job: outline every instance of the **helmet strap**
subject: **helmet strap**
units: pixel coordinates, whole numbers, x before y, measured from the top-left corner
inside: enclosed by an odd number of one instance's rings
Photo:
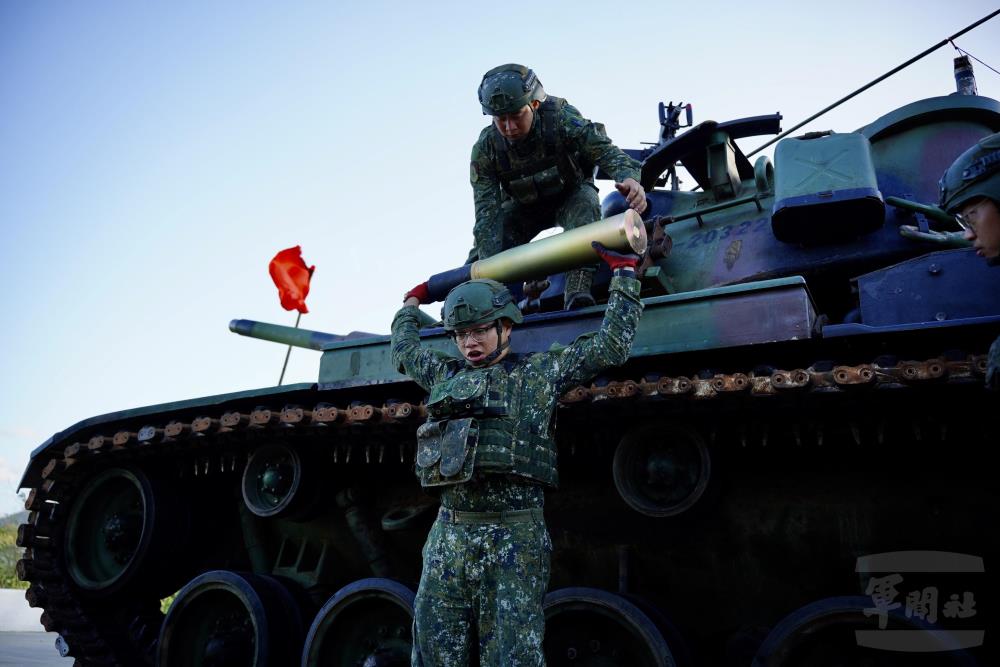
[[[483,367],[491,365],[509,346],[509,336],[507,341],[502,341],[502,332],[503,328],[501,323],[501,319],[498,318],[495,322],[496,332],[497,330],[498,343],[496,349],[492,352],[484,357],[479,363],[473,364],[476,367]]]

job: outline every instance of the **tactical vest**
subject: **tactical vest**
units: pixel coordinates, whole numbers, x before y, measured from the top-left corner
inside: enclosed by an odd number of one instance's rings
[[[417,429],[416,471],[423,487],[435,487],[468,482],[475,473],[510,474],[552,486],[557,483],[555,446],[547,436],[547,424],[537,425],[526,419],[518,419],[517,390],[509,372],[514,363],[505,361],[486,368],[464,370],[433,387],[427,403],[428,421]]]
[[[511,149],[494,123],[492,138],[497,160],[498,176],[502,190],[514,200],[523,205],[529,205],[564,194],[578,186],[586,179],[584,172],[573,155],[567,151],[559,137],[559,118],[566,103],[565,99],[549,96],[539,107],[537,111],[541,140],[537,142],[531,154],[524,157],[517,155],[517,151]]]

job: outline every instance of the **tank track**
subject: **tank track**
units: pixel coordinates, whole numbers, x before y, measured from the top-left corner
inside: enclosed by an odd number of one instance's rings
[[[69,509],[80,484],[94,468],[92,464],[116,465],[150,457],[183,462],[184,473],[196,476],[216,472],[236,473],[245,459],[240,446],[258,442],[261,435],[277,429],[323,435],[350,434],[332,441],[333,463],[363,462],[367,464],[413,461],[415,443],[413,432],[427,414],[421,402],[389,401],[382,405],[346,401],[342,408],[323,401],[310,407],[289,404],[280,409],[264,406],[248,411],[226,410],[163,423],[153,423],[136,430],[108,430],[60,448],[58,442],[37,455],[47,461],[41,471],[41,484],[31,489],[24,506],[30,512],[27,522],[18,527],[17,544],[26,550],[15,566],[18,577],[29,584],[25,596],[31,607],[44,609],[40,620],[47,631],[59,633],[59,652],[76,657],[75,665],[151,664],[162,619],[157,599],[132,599],[122,604],[108,605],[80,596],[67,571],[62,553]],[[788,370],[760,369],[748,372],[666,376],[647,375],[639,379],[601,380],[569,390],[561,399],[562,406],[576,412],[576,406],[605,402],[666,402],[681,405],[693,401],[717,401],[737,397],[765,400],[775,396],[800,396],[900,389],[947,384],[981,385],[986,369],[986,355],[972,355],[959,359],[934,358],[888,364],[822,365]],[[403,435],[397,452],[377,434]],[[212,444],[226,444],[216,453]]]

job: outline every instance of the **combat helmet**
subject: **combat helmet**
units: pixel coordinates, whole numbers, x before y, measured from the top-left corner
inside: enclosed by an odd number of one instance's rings
[[[986,137],[964,152],[948,167],[940,181],[940,195],[939,206],[951,214],[958,212],[966,202],[979,197],[986,197],[991,199],[1000,207],[1000,132]]]
[[[461,284],[449,291],[442,308],[442,321],[446,332],[466,328],[504,318],[508,318],[515,323],[521,323],[523,319],[522,313],[514,302],[511,292],[502,284],[496,281],[487,279],[474,279]]]
[[[484,115],[494,116],[514,113],[534,100],[544,100],[545,93],[541,83],[533,71],[521,65],[510,63],[493,68],[484,75],[478,90],[478,95]]]

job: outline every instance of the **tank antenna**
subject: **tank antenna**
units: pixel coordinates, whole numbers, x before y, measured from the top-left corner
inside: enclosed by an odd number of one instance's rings
[[[751,157],[765,148],[775,143],[805,125],[838,106],[926,56],[976,27],[1000,14],[1000,8],[990,14],[966,27],[953,35],[944,39],[917,55],[825,108],[784,132],[776,136],[748,154],[747,157]]]

